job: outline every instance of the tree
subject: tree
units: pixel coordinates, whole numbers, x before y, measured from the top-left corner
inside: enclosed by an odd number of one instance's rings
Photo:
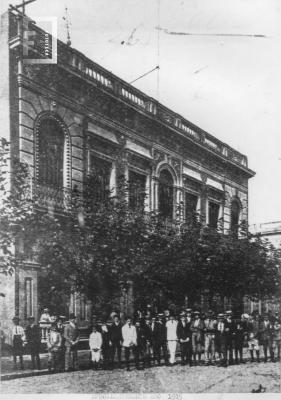
[[[33,202],[31,196],[31,189],[29,177],[28,166],[14,158],[12,166],[10,160],[10,151],[8,142],[2,138],[2,145],[0,148],[0,197],[1,201],[0,208],[0,261],[1,273],[7,275],[13,273],[18,261],[20,255],[19,250],[22,242],[22,238],[25,232],[29,232],[29,228],[32,224],[34,213]]]
[[[34,258],[41,264],[39,297],[41,302],[52,307],[60,312],[65,312],[71,293],[76,292],[84,295],[98,307],[110,308],[119,305],[121,288],[129,282],[133,282],[135,304],[151,302],[160,309],[170,304],[183,305],[187,296],[191,304],[200,304],[202,294],[207,295],[209,304],[213,305],[213,297],[234,298],[240,303],[245,295],[253,299],[268,299],[280,292],[280,254],[266,241],[249,235],[245,226],[240,227],[241,236],[223,234],[220,229],[215,229],[204,226],[198,215],[192,213],[185,224],[175,221],[168,224],[156,212],[146,213],[142,207],[132,210],[128,203],[128,186],[124,177],[119,176],[115,195],[107,189],[98,201],[96,196],[97,178],[94,174],[90,174],[85,181],[83,192],[74,189],[71,194],[71,202],[66,210],[55,210],[51,213],[41,208],[36,193],[31,193],[31,182],[28,166],[15,159],[9,170],[9,147],[7,142],[3,141],[0,153],[0,191],[2,201],[0,207],[0,259],[1,273],[12,274],[17,265],[29,257]]]
[[[117,189],[117,195],[115,196],[108,192],[101,202],[92,201],[95,197],[95,175],[87,177],[83,194],[77,192],[73,197],[71,208],[66,216],[49,220],[44,237],[40,244],[40,262],[43,266],[44,275],[49,283],[49,287],[54,288],[50,293],[51,298],[58,293],[67,293],[76,292],[84,294],[97,305],[101,303],[105,306],[109,305],[118,304],[120,293],[120,282],[127,282],[142,274],[146,264],[145,252],[148,245],[147,224],[142,208],[133,212],[129,209],[126,197],[127,188],[125,182],[121,180]]]

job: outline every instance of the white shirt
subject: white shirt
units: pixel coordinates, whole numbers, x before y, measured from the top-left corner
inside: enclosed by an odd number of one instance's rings
[[[38,322],[44,322],[51,323],[52,321],[51,317],[49,313],[43,313],[40,318],[40,321]]]
[[[126,324],[122,327],[123,345],[125,347],[129,347],[132,345],[137,345],[137,338],[136,329],[134,325],[128,326],[130,325]]]
[[[223,332],[224,328],[224,323],[223,322],[219,322],[218,325],[218,331]]]
[[[60,333],[56,331],[51,330],[48,336],[48,340],[47,345],[48,343],[48,348],[53,349],[59,349],[62,343],[62,337]]]
[[[13,339],[15,335],[20,335],[22,340],[25,341],[25,332],[23,328],[19,325],[15,325],[14,327],[13,325],[12,332],[12,339]]]
[[[178,339],[177,336],[177,329],[178,321],[174,320],[170,320],[166,322],[167,334],[167,341],[173,341]]]
[[[89,343],[90,349],[99,349],[100,351],[102,344],[102,336],[100,332],[92,332],[90,335],[89,339]]]

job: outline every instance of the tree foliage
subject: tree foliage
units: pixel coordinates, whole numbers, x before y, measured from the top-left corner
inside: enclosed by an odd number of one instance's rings
[[[128,187],[124,178],[120,179],[115,193],[106,192],[101,199],[96,196],[96,177],[92,175],[88,176],[82,193],[74,189],[67,211],[42,209],[35,193],[31,195],[29,174],[27,166],[15,160],[10,176],[7,167],[8,145],[4,142],[0,156],[1,169],[0,184],[1,197],[0,216],[0,229],[1,271],[5,273],[12,273],[17,264],[29,257],[35,258],[41,264],[40,289],[41,303],[58,308],[68,301],[70,293],[75,291],[84,295],[96,305],[113,306],[118,304],[122,284],[133,281],[135,303],[151,302],[162,308],[169,303],[183,304],[186,297],[193,303],[199,302],[202,294],[208,297],[210,304],[215,296],[241,299],[246,295],[253,299],[269,299],[280,292],[280,254],[267,242],[258,237],[251,236],[244,225],[240,227],[240,237],[204,226],[198,215],[191,215],[187,224],[174,221],[168,223],[155,213],[146,213],[143,208],[131,210],[128,205]],[[12,183],[10,191],[7,183],[10,178]]]

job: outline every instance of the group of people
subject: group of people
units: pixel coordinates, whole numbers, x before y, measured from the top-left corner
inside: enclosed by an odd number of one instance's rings
[[[46,327],[42,328],[35,323],[35,317],[28,317],[28,324],[25,330],[19,323],[20,321],[18,317],[14,317],[13,320],[14,325],[12,329],[12,342],[14,369],[17,369],[17,358],[19,358],[20,368],[24,370],[23,359],[24,352],[30,353],[33,368],[41,369],[40,354],[42,350],[42,337],[47,345],[48,355],[48,367],[49,371],[69,371],[72,369],[78,369],[78,353],[79,331],[78,327],[76,323],[76,318],[74,314],[70,314],[68,323],[64,325],[62,318],[58,317],[52,319],[49,328],[45,333]]]
[[[265,362],[269,360],[273,361],[280,360],[281,336],[281,323],[277,315],[271,319],[266,313],[262,318],[259,314],[250,315],[242,314],[241,318],[234,318],[231,310],[216,316],[211,310],[206,314],[186,308],[177,317],[167,309],[164,313],[152,314],[150,310],[145,313],[137,312],[134,318],[128,317],[123,324],[118,315],[114,314],[107,320],[94,320],[89,337],[90,359],[93,368],[113,369],[117,354],[117,367],[121,367],[121,356],[123,347],[126,367],[129,371],[132,360],[138,370],[155,365],[161,365],[161,359],[167,365],[173,366],[176,362],[177,349],[180,349],[181,365],[215,365],[227,367],[232,364],[245,362],[243,355],[243,348],[248,346],[251,362],[260,362],[260,349],[263,348],[263,358]],[[49,370],[69,370],[78,369],[78,353],[79,331],[74,314],[70,314],[69,321],[65,324],[59,318],[51,322],[51,326],[47,334],[47,342],[49,366]],[[33,317],[29,318],[29,324],[25,331],[19,324],[19,319],[14,317],[13,338],[14,361],[16,366],[16,356],[20,358],[21,367],[23,368],[22,354],[24,345],[28,345],[33,367],[37,364],[37,368],[40,369],[40,359],[41,329],[36,325]]]

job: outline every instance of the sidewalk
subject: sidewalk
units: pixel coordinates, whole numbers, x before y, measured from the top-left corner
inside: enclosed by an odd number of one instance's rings
[[[30,355],[23,355],[24,365],[24,370],[20,369],[19,364],[17,370],[13,370],[13,360],[12,356],[8,357],[4,357],[0,358],[0,366],[1,364],[0,373],[0,380],[5,381],[19,378],[23,378],[33,376],[37,376],[51,374],[48,369],[48,353],[40,353],[41,367],[40,371],[36,369],[34,371],[32,368],[31,359]],[[79,370],[91,369],[89,360],[90,356],[90,352],[88,348],[88,350],[78,350]],[[248,351],[244,348],[244,360],[249,361]],[[177,351],[177,355],[178,362],[180,357],[180,353]],[[124,362],[124,356],[122,353],[122,365]]]
[[[45,353],[40,354],[41,366],[41,370],[36,370],[38,369],[33,370],[32,367],[31,359],[30,355],[23,355],[24,365],[24,370],[21,370],[18,362],[18,369],[14,371],[13,364],[13,357],[2,357],[0,360],[1,366],[0,370],[1,374],[0,380],[7,380],[25,377],[42,375],[49,374],[48,365],[48,355],[49,354]],[[90,350],[79,350],[78,353],[79,365],[79,369],[85,369],[89,368],[89,362]]]

